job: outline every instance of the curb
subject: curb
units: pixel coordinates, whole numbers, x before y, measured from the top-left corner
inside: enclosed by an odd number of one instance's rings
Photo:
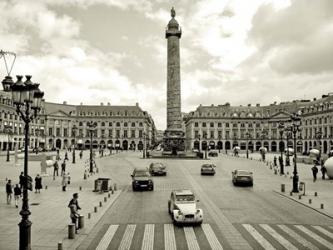
[[[83,234],[79,235],[83,237],[78,237],[75,241],[71,240],[66,237],[66,238],[61,239],[62,243],[66,242],[64,245],[64,249],[77,249],[80,245],[89,235],[91,231],[92,231],[102,218],[103,216],[107,211],[107,210],[111,208],[115,202],[119,197],[122,192],[122,190],[120,190],[114,195],[116,195],[104,212],[100,214],[100,218],[98,218],[92,227],[87,231],[86,230]],[[72,243],[70,244],[65,244],[67,243]],[[65,233],[66,235],[66,232]]]
[[[275,190],[272,191],[282,196],[283,197],[287,198],[297,203],[302,205],[315,211],[325,216],[331,218],[329,219],[333,219],[333,216],[319,210],[310,206],[299,201],[290,197],[287,195],[281,193]]]

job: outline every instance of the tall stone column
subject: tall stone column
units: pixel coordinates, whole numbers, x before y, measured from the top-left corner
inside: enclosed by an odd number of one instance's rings
[[[181,37],[182,32],[177,21],[176,22],[175,17],[176,13],[173,7],[171,10],[171,15],[172,19],[169,21],[165,35],[165,37],[167,40],[167,129],[164,134],[164,152],[170,152],[174,155],[177,155],[179,151],[185,151],[184,134],[185,134],[182,128],[181,103],[181,93],[180,70],[180,55],[179,40]]]

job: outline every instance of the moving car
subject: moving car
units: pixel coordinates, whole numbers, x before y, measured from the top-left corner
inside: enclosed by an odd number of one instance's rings
[[[253,186],[253,173],[247,170],[234,170],[232,173],[232,181],[234,185],[241,184],[247,184],[251,186]]]
[[[158,175],[162,175],[166,176],[167,175],[166,166],[164,164],[160,163],[151,163],[149,167],[149,173],[153,176]]]
[[[132,175],[131,173],[132,181],[132,190],[135,191],[141,189],[153,190],[154,188],[154,184],[152,179],[147,168],[135,168],[133,171]]]
[[[213,164],[203,164],[201,167],[201,175],[215,175],[216,172],[215,169],[216,166]]]
[[[208,156],[213,157],[218,157],[218,152],[214,151],[210,151],[208,154]]]
[[[173,190],[168,201],[168,209],[169,213],[172,217],[174,224],[201,224],[203,220],[203,213],[202,209],[197,209],[197,203],[200,200],[196,200],[194,193],[190,190],[185,189],[183,190]]]

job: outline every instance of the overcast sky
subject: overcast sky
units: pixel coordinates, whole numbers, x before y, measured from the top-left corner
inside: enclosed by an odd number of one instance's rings
[[[74,104],[96,104],[109,102],[114,105],[133,105],[137,102],[145,110],[152,114],[158,129],[166,129],[166,49],[165,28],[170,18],[170,10],[173,5],[176,11],[176,18],[182,28],[181,49],[181,68],[182,112],[194,111],[198,105],[222,104],[229,102],[233,105],[243,105],[260,103],[266,105],[275,102],[317,97],[333,91],[333,0],[189,0],[175,1],[155,0],[0,0],[0,49],[16,52],[18,56],[12,74],[32,74],[34,82],[40,82],[47,101]],[[1,60],[0,69],[1,79],[6,75],[4,64]]]

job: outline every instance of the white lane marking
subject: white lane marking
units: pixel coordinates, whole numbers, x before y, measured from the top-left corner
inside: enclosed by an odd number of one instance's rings
[[[302,225],[295,225],[296,229],[297,228],[306,234],[310,237],[314,239],[326,247],[330,249],[333,249],[333,244],[329,242],[323,238],[316,234],[310,230],[306,228]]]
[[[329,231],[320,226],[311,226],[313,227],[330,238],[333,239],[333,233],[332,233]]]
[[[260,233],[253,227],[249,224],[243,224],[243,226],[256,240],[265,250],[273,250],[275,249]]]
[[[213,250],[223,250],[223,248],[217,238],[213,230],[209,224],[202,224],[201,226],[206,237],[212,249]]]
[[[97,250],[103,250],[107,249],[107,248],[111,241],[114,236],[114,235],[117,230],[119,226],[120,225],[110,225],[108,229],[99,243],[96,249]]]
[[[285,225],[278,225],[279,228],[284,231],[293,238],[297,241],[302,245],[308,249],[315,250],[319,250],[319,248],[318,248],[310,242],[305,239],[297,233],[293,231],[293,230],[289,228]]]
[[[184,227],[185,239],[186,237],[187,245],[189,250],[200,250],[200,248],[198,244],[196,236],[194,232],[193,227]]]
[[[283,246],[287,249],[290,250],[297,250],[297,248],[291,243],[279,234],[270,226],[266,224],[260,224],[261,227],[267,232],[276,240]]]
[[[121,242],[119,247],[118,250],[129,250],[131,245],[132,239],[133,238],[136,226],[137,225],[127,225],[126,229]]]
[[[146,224],[145,227],[144,233],[142,246],[141,250],[153,250],[154,240],[154,224]]]
[[[165,250],[175,250],[177,249],[176,244],[174,230],[174,225],[172,224],[164,224],[164,236],[165,246]]]

